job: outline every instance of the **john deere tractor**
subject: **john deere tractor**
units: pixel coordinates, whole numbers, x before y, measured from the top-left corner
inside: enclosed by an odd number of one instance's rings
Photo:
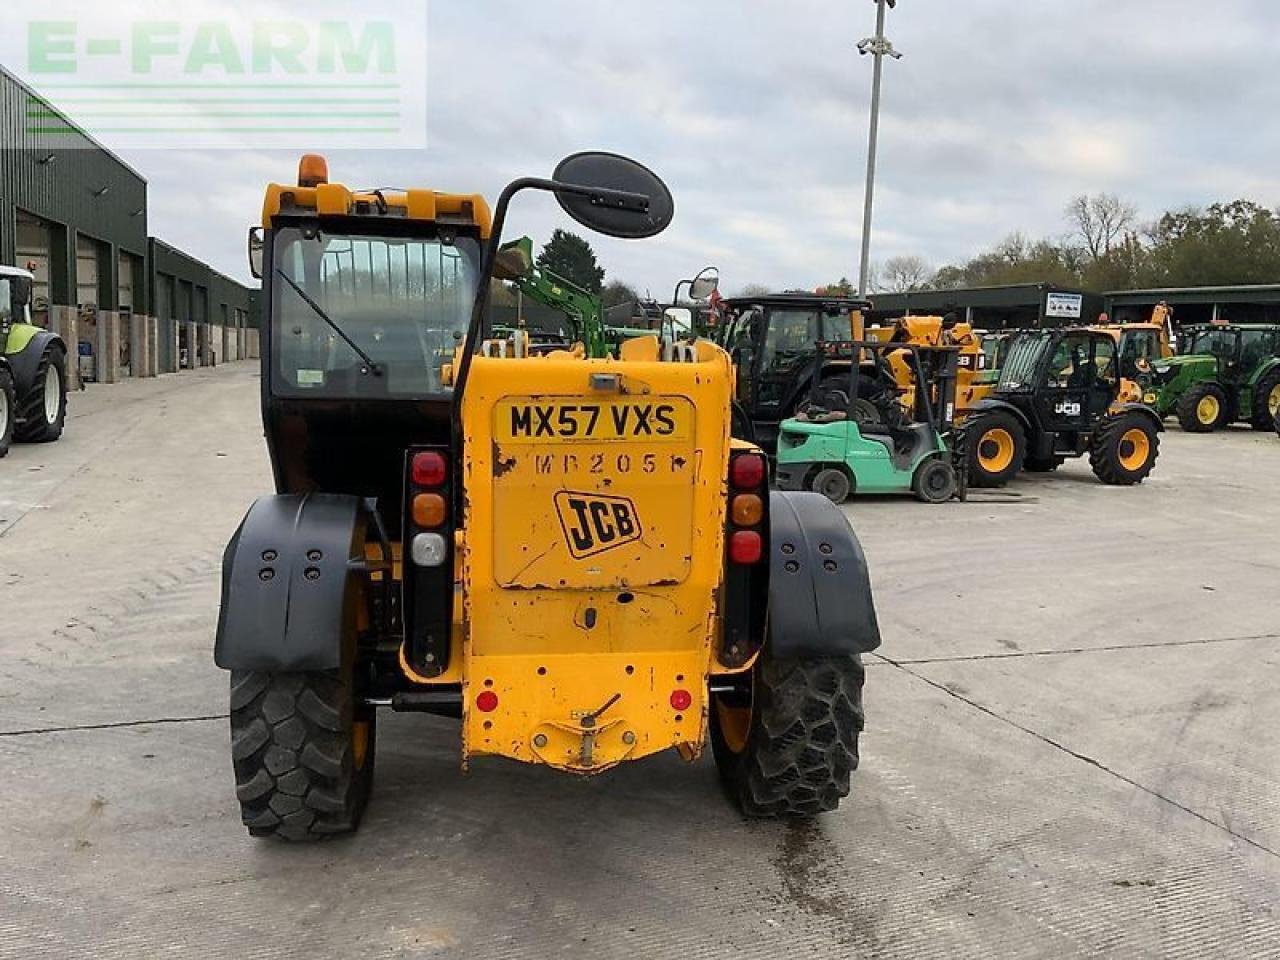
[[[1115,338],[1108,333],[1084,328],[1022,332],[1011,342],[993,392],[968,411],[963,422],[964,444],[969,452],[969,480],[973,486],[988,487],[1002,485],[1024,469],[1043,472],[1055,470],[1067,459],[1088,455],[1095,475],[1107,485],[1138,484],[1150,474],[1159,452],[1160,419],[1150,407],[1120,399],[1122,386]]]
[[[8,452],[10,441],[45,442],[57,440],[62,434],[66,412],[66,375],[67,349],[61,337],[32,323],[30,304],[34,277],[29,271],[0,265],[0,457]]]
[[[520,178],[504,190],[492,215],[483,197],[420,190],[361,192],[330,182],[322,158],[304,157],[297,185],[271,185],[249,250],[263,281],[262,414],[277,491],[255,501],[225,550],[215,661],[230,672],[231,751],[241,815],[250,834],[303,840],[355,829],[371,792],[379,710],[416,711],[460,720],[460,765],[491,756],[587,776],[670,749],[693,761],[709,739],[726,790],[748,816],[810,815],[833,809],[848,792],[862,726],[862,656],[880,643],[863,552],[841,511],[816,493],[769,492],[765,456],[729,434],[733,365],[724,349],[701,339],[666,352],[653,334],[625,341],[616,360],[564,349],[534,356],[520,334],[495,342],[487,323],[487,296],[510,200],[521,190],[548,191],[582,225],[615,237],[640,239],[659,234],[674,216],[670,192],[647,168],[614,154],[584,153],[563,160],[551,179]]]
[[[1153,362],[1147,397],[1161,417],[1175,415],[1184,430],[1197,433],[1212,432],[1235,422],[1246,422],[1258,430],[1271,430],[1280,411],[1280,325],[1214,325],[1185,330],[1179,355]]]

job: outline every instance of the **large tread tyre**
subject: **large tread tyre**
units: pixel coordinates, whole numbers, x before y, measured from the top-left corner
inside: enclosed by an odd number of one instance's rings
[[[1023,469],[1026,455],[1026,437],[1021,423],[1012,415],[1003,411],[979,414],[965,425],[967,448],[969,452],[969,486],[988,488],[1003,486]]]
[[[858,740],[864,724],[862,700],[864,669],[859,655],[810,660],[774,660],[765,652],[753,672],[753,694],[749,708],[750,718],[745,743],[736,743],[718,703],[711,704],[711,743],[719,772],[726,790],[744,815],[755,818],[806,817],[834,810],[850,791],[850,777],[858,765]]]
[[[1254,393],[1251,424],[1255,430],[1268,431],[1274,428],[1280,413],[1280,367],[1262,378],[1257,385]]]
[[[1224,427],[1229,421],[1230,414],[1228,399],[1225,392],[1218,384],[1211,382],[1202,382],[1193,385],[1177,400],[1176,413],[1179,424],[1185,432],[1196,433],[1207,433],[1216,431]]]
[[[17,412],[17,400],[14,382],[11,371],[0,360],[0,459],[8,454],[14,435]]]
[[[372,708],[356,709],[351,682],[338,671],[275,674],[233,670],[231,677],[231,731],[233,763],[243,822],[252,836],[273,836],[292,841],[313,840],[356,830],[366,805],[372,782],[376,736],[376,714]]]
[[[1159,435],[1155,425],[1148,417],[1137,413],[1110,415],[1101,422],[1090,438],[1089,463],[1098,479],[1107,485],[1128,486],[1140,483],[1152,472],[1159,455]]]
[[[60,438],[64,427],[67,409],[67,390],[66,361],[64,352],[56,346],[49,346],[41,358],[32,387],[20,401],[19,417],[22,421],[16,432],[16,438],[22,442],[34,443],[53,442]]]

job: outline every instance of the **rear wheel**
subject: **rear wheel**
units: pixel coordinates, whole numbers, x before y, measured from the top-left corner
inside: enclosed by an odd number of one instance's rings
[[[1269,430],[1274,427],[1280,414],[1280,367],[1260,380],[1255,390],[1251,425],[1258,430]]]
[[[0,458],[8,454],[13,437],[17,410],[17,404],[13,378],[9,369],[0,360]]]
[[[356,705],[350,669],[341,671],[272,674],[259,672],[233,671],[231,678],[231,727],[233,763],[242,818],[251,835],[307,840],[355,830],[363,813],[372,783],[376,735],[375,710]]]
[[[837,505],[842,504],[848,499],[853,490],[853,484],[851,478],[844,470],[837,468],[825,468],[818,471],[811,481],[810,488],[813,492],[819,493]]]
[[[972,419],[965,427],[970,458],[969,475],[971,485],[979,487],[994,487],[1004,485],[1023,468],[1026,440],[1021,424],[1008,412],[998,411],[979,415]]]
[[[1102,482],[1112,485],[1131,485],[1140,483],[1151,473],[1159,454],[1159,438],[1155,424],[1143,414],[1131,413],[1106,417],[1093,433],[1090,443],[1090,464],[1095,474]]]
[[[1211,382],[1202,382],[1194,385],[1184,393],[1177,403],[1176,413],[1179,422],[1184,431],[1198,433],[1214,432],[1227,424],[1229,417],[1228,403],[1225,391],[1218,384]]]
[[[23,421],[16,431],[17,439],[23,442],[51,442],[59,439],[63,431],[66,413],[66,364],[64,352],[56,347],[49,347],[40,360],[32,387],[21,400],[20,416]]]
[[[753,670],[751,695],[716,694],[710,716],[711,744],[719,772],[728,793],[745,815],[752,817],[809,816],[834,809],[849,792],[851,775],[858,765],[858,738],[863,727],[862,690],[864,670],[859,656],[809,660],[777,661],[765,651]]]
[[[958,482],[955,471],[950,463],[941,459],[930,459],[920,465],[913,478],[913,490],[917,498],[922,502],[934,504],[947,502],[955,496],[958,490]]]

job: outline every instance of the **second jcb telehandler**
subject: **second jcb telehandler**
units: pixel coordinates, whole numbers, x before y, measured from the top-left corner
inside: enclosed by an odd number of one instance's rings
[[[1002,485],[1023,470],[1045,472],[1057,469],[1066,459],[1088,455],[1095,475],[1107,485],[1133,485],[1145,479],[1154,467],[1159,450],[1160,417],[1147,405],[1121,400],[1122,383],[1117,356],[1117,340],[1108,333],[1083,328],[1020,332],[1009,348],[993,392],[971,408],[963,422],[964,445],[969,451],[969,481],[973,486],[988,487]]]
[[[833,809],[848,792],[863,721],[861,656],[880,643],[863,551],[840,510],[815,493],[769,492],[766,459],[758,448],[730,437],[733,366],[724,349],[700,339],[665,357],[656,335],[625,341],[617,358],[592,359],[566,350],[540,356],[489,336],[486,303],[508,205],[519,190],[549,190],[578,223],[613,236],[640,240],[664,230],[675,209],[666,186],[644,166],[612,154],[584,153],[564,160],[552,179],[519,179],[504,189],[492,218],[484,198],[423,190],[360,192],[330,182],[322,159],[305,157],[297,185],[271,185],[249,248],[263,282],[262,413],[277,491],[255,502],[226,548],[215,661],[230,672],[231,752],[242,818],[251,834],[301,840],[355,829],[371,792],[378,710],[420,711],[460,719],[460,761],[495,756],[585,776],[671,749],[692,761],[709,739],[727,791],[748,816],[808,815]]]

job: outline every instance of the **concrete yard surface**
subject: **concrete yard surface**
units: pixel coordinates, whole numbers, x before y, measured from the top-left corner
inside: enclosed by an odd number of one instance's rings
[[[1280,957],[1280,497],[1280,438],[1239,428],[1211,437],[1167,431],[1155,475],[1139,488],[1104,488],[1081,461],[961,503],[929,508],[907,499],[859,500],[847,508],[870,562],[885,645],[868,660],[863,766],[841,811],[807,823],[745,822],[722,797],[709,755],[693,766],[666,755],[586,781],[493,759],[459,772],[457,723],[412,715],[381,715],[374,796],[358,835],[301,847],[250,839],[239,822],[229,755],[226,676],[211,663],[222,548],[252,500],[272,487],[259,416],[257,364],[240,363],[73,394],[65,438],[50,446],[16,445],[0,467],[0,958],[300,957],[841,958]]]

